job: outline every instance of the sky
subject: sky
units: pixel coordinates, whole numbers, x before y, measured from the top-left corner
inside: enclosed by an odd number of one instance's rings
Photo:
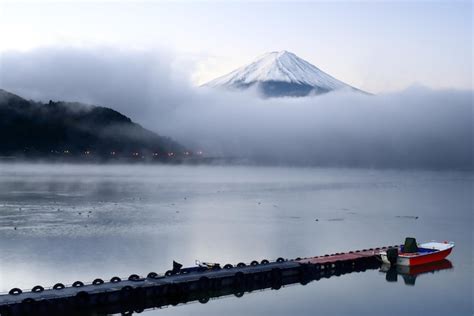
[[[202,150],[209,156],[230,157],[272,164],[420,168],[472,169],[473,104],[472,69],[472,3],[466,1],[340,2],[255,2],[247,1],[175,2],[151,1],[143,2],[79,1],[74,0],[51,2],[0,0],[0,88],[37,101],[74,101],[110,107],[158,134],[168,136],[192,150]],[[254,89],[236,92],[199,87],[200,84],[226,73],[266,52],[287,49],[338,79],[372,94],[367,95],[351,91],[336,91],[324,95],[301,98],[260,98]]]
[[[41,48],[76,47],[83,48],[104,47],[121,50],[164,51],[174,57],[172,61],[180,70],[186,72],[193,84],[199,85],[252,61],[258,56],[269,51],[288,50],[337,78],[360,89],[375,93],[398,91],[414,85],[420,85],[435,89],[451,88],[458,89],[472,89],[472,1],[339,1],[331,2],[309,1],[302,2],[262,1],[217,1],[197,2],[179,1],[175,2],[157,1],[25,1],[1,0],[0,5],[0,57],[7,52],[17,51],[26,52]]]

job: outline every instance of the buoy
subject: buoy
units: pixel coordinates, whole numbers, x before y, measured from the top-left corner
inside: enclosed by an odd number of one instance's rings
[[[11,295],[20,295],[22,292],[22,290],[18,288],[14,288],[10,290],[9,293]]]
[[[54,290],[60,290],[65,288],[64,284],[60,283],[56,283],[53,287]]]
[[[137,275],[135,274],[133,274],[129,276],[128,279],[130,281],[137,281],[141,278]]]
[[[35,293],[43,292],[44,290],[44,288],[42,286],[38,285],[34,287],[33,287],[31,291]]]
[[[102,279],[98,278],[94,280],[93,280],[92,284],[95,285],[100,285],[104,283],[104,281]]]
[[[83,287],[84,285],[84,283],[80,281],[76,281],[71,285],[74,287]]]

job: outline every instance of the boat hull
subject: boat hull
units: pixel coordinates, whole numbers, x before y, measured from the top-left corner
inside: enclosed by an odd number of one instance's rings
[[[432,252],[424,253],[422,252],[418,253],[406,253],[400,252],[397,258],[396,264],[400,266],[415,266],[440,261],[446,258],[451,252],[454,246],[454,243],[440,243],[430,242],[432,243],[422,244],[419,246],[426,249],[432,249]],[[380,255],[383,262],[390,264],[390,261],[388,260],[386,252],[382,252]]]

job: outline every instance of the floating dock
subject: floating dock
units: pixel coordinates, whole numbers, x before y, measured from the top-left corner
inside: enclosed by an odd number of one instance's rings
[[[19,289],[13,289],[7,294],[0,295],[0,316],[19,315],[69,315],[89,313],[108,314],[116,313],[129,314],[151,308],[157,308],[195,301],[206,303],[210,298],[228,295],[241,296],[250,291],[269,288],[278,289],[286,285],[297,283],[305,284],[311,281],[380,267],[380,252],[387,250],[390,246],[352,251],[308,258],[285,259],[280,258],[273,262],[266,260],[245,264],[241,263],[235,266],[228,264],[223,268],[198,271],[183,268],[181,273],[166,276],[152,272],[146,277],[131,275],[125,280],[115,277],[106,283],[99,278],[88,284],[78,281],[69,286],[65,286],[59,283],[50,288],[36,286],[30,291],[23,291]]]

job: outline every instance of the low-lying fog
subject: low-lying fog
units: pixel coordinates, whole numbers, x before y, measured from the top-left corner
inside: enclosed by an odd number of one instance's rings
[[[473,163],[472,148],[472,91],[433,90],[419,86],[412,87],[400,92],[375,95],[366,95],[349,92],[339,92],[304,98],[261,99],[254,91],[238,92],[227,92],[195,87],[189,82],[193,65],[178,63],[171,55],[159,52],[118,51],[110,49],[53,49],[45,48],[22,53],[14,52],[4,53],[0,63],[1,70],[0,87],[25,97],[43,101],[54,100],[78,101],[111,107],[129,116],[135,121],[152,130],[175,139],[187,146],[205,151],[210,155],[237,157],[259,162],[294,164],[379,167],[472,168]]]

